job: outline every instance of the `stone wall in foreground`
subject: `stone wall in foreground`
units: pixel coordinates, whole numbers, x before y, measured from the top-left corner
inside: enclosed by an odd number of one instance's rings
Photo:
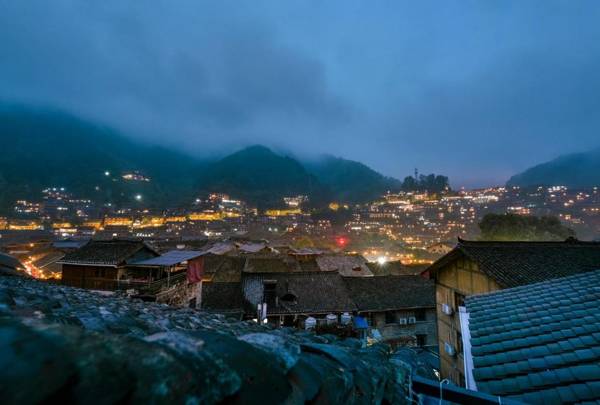
[[[89,291],[13,277],[0,277],[0,340],[3,344],[0,359],[0,403],[37,403],[43,401],[85,403],[146,402],[157,403],[209,403],[226,402],[250,404],[303,403],[307,401],[326,404],[381,403],[403,403],[407,394],[407,380],[410,369],[392,361],[386,345],[361,349],[357,340],[340,340],[285,328],[273,330],[250,322],[238,322],[188,308],[177,309],[163,304],[141,302],[118,295],[105,296]]]

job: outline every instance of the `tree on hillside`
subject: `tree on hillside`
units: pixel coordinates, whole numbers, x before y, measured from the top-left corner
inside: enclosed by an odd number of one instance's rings
[[[495,214],[491,213],[485,215],[479,225],[482,240],[509,241],[561,241],[575,236],[575,232],[571,229],[563,225],[557,217],[551,216],[526,216],[511,214]]]
[[[426,191],[432,193],[439,193],[449,189],[449,180],[447,176],[438,175],[432,174],[427,175],[419,175],[418,179],[413,176],[409,176],[405,177],[402,187],[403,191]]]

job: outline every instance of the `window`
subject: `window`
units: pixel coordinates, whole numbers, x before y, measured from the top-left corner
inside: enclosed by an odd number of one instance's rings
[[[457,331],[456,334],[456,346],[458,354],[463,352],[463,346],[462,335],[461,333]]]
[[[426,339],[427,335],[423,334],[416,334],[417,346],[422,347],[426,345]]]
[[[416,311],[415,309],[414,315],[416,319],[416,321],[425,321],[426,319],[426,311],[423,309],[417,309]]]
[[[396,315],[394,311],[389,311],[385,312],[385,320],[386,324],[389,324],[396,323]]]

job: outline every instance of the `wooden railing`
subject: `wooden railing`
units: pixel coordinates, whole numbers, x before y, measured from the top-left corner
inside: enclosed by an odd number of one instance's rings
[[[150,294],[154,295],[164,289],[167,289],[174,285],[182,283],[187,280],[187,276],[186,272],[182,272],[166,278],[165,278],[149,283],[147,283],[143,286],[138,287],[139,292],[145,294]]]
[[[186,272],[181,272],[169,277],[150,282],[138,280],[111,280],[104,278],[87,278],[83,280],[84,285],[81,287],[89,289],[121,291],[125,290],[134,289],[138,291],[142,294],[151,295],[155,294],[162,290],[186,281]]]

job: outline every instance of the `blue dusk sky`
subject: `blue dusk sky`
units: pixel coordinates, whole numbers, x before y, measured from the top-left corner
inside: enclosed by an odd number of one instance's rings
[[[515,172],[565,153],[600,147],[600,1],[480,1],[349,1],[252,1],[150,0],[146,1],[0,0],[0,101],[53,107],[117,128],[129,136],[174,147],[200,156],[224,153],[252,144],[263,144],[304,157],[328,153],[360,161],[385,174],[402,178],[415,170],[448,174],[454,186],[478,186],[502,183]]]

